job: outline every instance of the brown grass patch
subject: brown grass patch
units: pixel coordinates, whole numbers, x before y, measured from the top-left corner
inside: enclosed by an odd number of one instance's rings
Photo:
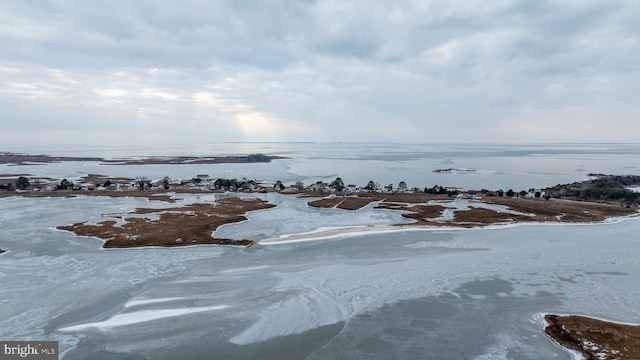
[[[147,246],[158,246],[169,247],[202,244],[236,245],[247,246],[252,244],[252,240],[237,240],[212,237],[212,233],[221,225],[246,220],[245,213],[251,211],[270,208],[276,206],[259,199],[240,199],[236,197],[219,199],[214,203],[189,205],[178,208],[160,209],[138,209],[130,214],[141,215],[156,215],[158,219],[152,219],[148,217],[128,217],[124,215],[113,217],[125,221],[119,227],[117,221],[113,220],[104,221],[96,225],[90,225],[83,222],[70,225],[57,227],[57,229],[70,231],[79,236],[97,237],[106,241],[103,247],[108,248],[123,248]]]
[[[530,213],[536,215],[528,221],[535,221],[546,222],[550,221],[557,222],[599,222],[611,217],[628,216],[638,212],[636,208],[627,208],[615,203],[604,203],[558,199],[553,199],[547,200],[541,199],[521,198],[499,197],[482,198],[484,202],[507,206],[512,210],[525,213]]]
[[[450,197],[445,195],[434,195],[418,193],[400,193],[396,194],[360,194],[348,196],[334,196],[308,202],[312,207],[337,208],[348,210],[356,210],[376,201],[380,202],[375,208],[408,212],[401,216],[417,221],[413,225],[430,225],[460,227],[470,227],[522,222],[599,222],[611,217],[629,216],[637,213],[637,208],[622,207],[618,204],[554,199],[549,200],[541,199],[501,197],[491,197],[483,198],[481,202],[505,206],[510,210],[522,213],[527,215],[514,214],[477,207],[470,205],[468,210],[455,210],[454,219],[446,221],[431,221],[441,216],[446,207],[439,205],[423,205],[432,200],[454,200]]]
[[[416,221],[415,225],[436,224],[430,221],[431,220],[442,216],[444,211],[446,208],[440,205],[421,205],[407,206],[406,204],[390,203],[384,202],[377,205],[375,209],[382,209],[406,211],[408,212],[401,215],[406,218],[412,219]]]
[[[348,197],[344,197],[342,202],[337,205],[338,208],[348,210],[357,210],[362,208],[368,205],[372,202],[377,200],[371,198],[365,197],[360,197],[350,196]]]
[[[339,204],[343,201],[343,197],[333,197],[329,198],[325,198],[308,202],[307,204],[310,206],[320,208],[333,208]]]
[[[589,360],[640,359],[640,326],[627,325],[599,320],[582,316],[568,316],[546,315],[545,320],[550,324],[545,328],[545,332],[564,347],[581,352]]]
[[[470,207],[470,210],[459,210],[454,212],[454,219],[449,221],[453,226],[461,226],[465,227],[476,226],[483,226],[493,224],[510,223],[522,221],[531,221],[531,217],[506,213],[484,208],[474,207]]]

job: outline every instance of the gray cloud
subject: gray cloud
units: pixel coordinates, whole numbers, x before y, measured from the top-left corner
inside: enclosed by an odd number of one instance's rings
[[[640,2],[633,0],[603,1],[405,1],[398,3],[373,3],[366,1],[297,1],[277,0],[268,2],[206,1],[167,2],[149,1],[114,1],[26,0],[0,2],[0,103],[3,107],[3,128],[0,143],[28,142],[30,129],[37,127],[42,134],[65,133],[67,142],[98,134],[101,141],[217,140],[222,141],[313,141],[352,140],[434,142],[481,141],[638,141],[626,129],[638,123],[637,114],[640,48]]]

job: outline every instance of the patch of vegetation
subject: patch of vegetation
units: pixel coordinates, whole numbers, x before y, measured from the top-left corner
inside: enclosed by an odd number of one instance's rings
[[[270,162],[271,160],[272,159],[268,156],[263,154],[251,154],[246,157],[246,161],[251,162]]]
[[[634,192],[628,189],[629,186],[640,185],[640,176],[634,175],[616,175],[590,174],[588,175],[597,177],[595,179],[567,184],[558,185],[545,189],[546,196],[557,198],[569,198],[582,200],[603,201],[611,201],[631,203],[640,203],[640,193]]]

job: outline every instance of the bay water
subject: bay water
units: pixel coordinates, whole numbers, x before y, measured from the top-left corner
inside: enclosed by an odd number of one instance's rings
[[[101,250],[102,241],[55,230],[55,226],[83,221],[100,222],[104,214],[123,213],[139,207],[169,207],[189,203],[215,200],[219,194],[183,195],[176,205],[138,198],[77,197],[73,198],[0,198],[0,248],[8,250],[0,259],[0,340],[59,340],[62,359],[567,359],[573,356],[544,335],[542,313],[581,314],[630,323],[640,323],[639,218],[616,219],[600,224],[530,224],[472,229],[412,230],[352,235],[303,242],[260,244],[247,248],[207,246]],[[590,173],[640,174],[640,144],[449,145],[326,143],[231,143],[227,144],[164,144],[155,148],[117,148],[1,149],[5,151],[39,152],[65,156],[99,156],[112,158],[169,155],[232,155],[258,153],[290,157],[261,164],[122,166],[83,161],[20,166],[0,165],[0,173],[75,179],[90,173],[123,176],[190,178],[202,173],[217,177],[243,177],[288,183],[324,181],[340,176],[345,182],[364,186],[369,179],[384,184],[405,181],[411,187],[454,186],[472,189],[529,189],[582,180]],[[367,207],[357,211],[309,208],[304,199],[274,194],[259,195],[279,207],[249,214],[249,221],[221,227],[220,232],[233,237],[269,238],[333,227],[392,224],[404,221],[397,213]],[[453,169],[445,174],[436,169]]]

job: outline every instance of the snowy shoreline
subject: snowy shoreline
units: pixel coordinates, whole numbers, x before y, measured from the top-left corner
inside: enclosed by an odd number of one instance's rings
[[[587,225],[610,224],[618,223],[630,219],[640,218],[640,213],[636,213],[628,216],[612,217],[600,222],[527,222],[495,224],[489,224],[485,226],[463,227],[403,224],[399,225],[375,225],[322,228],[313,231],[294,234],[283,235],[276,238],[263,239],[257,242],[262,245],[270,245],[286,243],[313,241],[358,236],[368,234],[385,234],[397,232],[416,231],[467,231],[511,228],[525,226],[572,226]]]

